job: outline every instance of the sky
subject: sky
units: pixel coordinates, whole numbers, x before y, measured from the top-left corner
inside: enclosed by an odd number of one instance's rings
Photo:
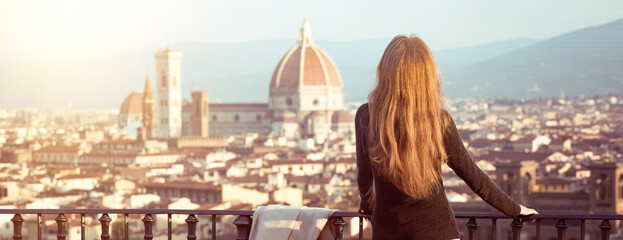
[[[315,40],[342,41],[376,38],[390,38],[398,34],[416,34],[423,38],[433,49],[438,50],[475,45],[521,37],[543,39],[584,27],[603,24],[622,17],[623,1],[617,0],[588,1],[532,0],[513,1],[501,0],[477,0],[467,1],[445,0],[425,1],[403,0],[234,0],[173,1],[161,0],[137,1],[70,1],[66,0],[44,1],[0,1],[0,62],[13,62],[76,59],[160,46],[170,43],[199,41],[208,42],[249,41],[263,39],[295,39],[304,14],[308,14]]]
[[[161,49],[169,44],[174,45],[191,42],[245,42],[259,40],[285,39],[295,41],[298,37],[304,13],[309,15],[308,20],[313,30],[313,38],[318,42],[376,39],[388,40],[398,34],[416,34],[425,40],[431,49],[438,51],[518,38],[545,39],[582,28],[601,25],[623,18],[623,1],[615,0],[588,1],[582,0],[472,0],[468,1],[450,0],[204,0],[124,0],[91,1],[65,0],[44,1],[22,0],[14,1],[0,0],[0,107],[51,107],[71,104],[82,107],[115,107],[126,94],[141,85],[146,72],[153,71],[153,49]],[[128,60],[119,62],[118,57],[144,55],[145,61]],[[192,77],[184,81],[200,81]],[[240,75],[251,74],[241,70]]]

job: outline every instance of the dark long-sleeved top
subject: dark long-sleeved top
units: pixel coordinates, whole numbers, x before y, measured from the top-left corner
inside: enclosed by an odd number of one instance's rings
[[[357,179],[361,199],[360,208],[365,212],[372,213],[373,239],[412,239],[445,240],[459,238],[458,228],[451,208],[442,188],[424,199],[416,200],[399,189],[390,181],[375,171],[368,152],[370,142],[368,138],[369,115],[368,105],[364,104],[358,110],[355,118],[356,132]],[[444,111],[449,123],[444,132],[444,146],[448,156],[447,164],[470,188],[486,202],[508,216],[517,217],[520,213],[520,206],[497,186],[492,181],[471,159],[461,140],[454,122],[448,113]]]

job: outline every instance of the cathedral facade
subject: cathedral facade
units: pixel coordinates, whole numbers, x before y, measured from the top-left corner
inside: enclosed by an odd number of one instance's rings
[[[227,136],[238,133],[249,132],[255,132],[264,135],[284,136],[292,139],[303,138],[314,138],[322,142],[325,138],[333,136],[337,137],[354,135],[354,124],[352,116],[344,110],[344,100],[342,80],[339,71],[329,56],[313,42],[310,26],[305,16],[299,39],[295,45],[285,54],[274,70],[269,88],[269,96],[268,103],[236,104],[210,104],[210,133],[217,136]]]

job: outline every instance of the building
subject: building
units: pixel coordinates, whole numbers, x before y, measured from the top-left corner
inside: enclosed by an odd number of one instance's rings
[[[175,51],[167,49],[155,53],[156,65],[156,76],[155,80],[156,90],[156,103],[155,105],[157,121],[156,128],[156,136],[159,138],[180,137],[182,133],[182,105],[181,82],[181,59],[182,55],[180,51]]]
[[[192,131],[191,134],[193,136],[199,136],[207,138],[209,134],[208,99],[209,94],[205,91],[201,92],[192,92],[191,95],[192,99],[192,103],[191,126]]]
[[[173,164],[183,159],[184,155],[180,153],[173,152],[153,153],[121,153],[99,152],[94,151],[80,156],[77,162],[81,165],[98,165],[103,164],[121,166],[135,165],[144,166],[149,166],[157,164]]]
[[[78,145],[65,146],[61,145],[55,145],[51,146],[45,147],[33,153],[33,162],[37,163],[50,164],[57,164],[78,165],[78,158],[83,154],[84,150]]]
[[[0,148],[0,163],[16,163],[20,164],[24,163],[28,163],[32,161],[32,155],[33,155],[31,150],[27,148],[19,148],[11,146],[4,146]]]
[[[146,139],[154,139],[156,136],[156,114],[153,94],[151,88],[149,77],[150,76],[146,75],[146,80],[142,102],[142,124],[141,135]]]
[[[341,136],[354,134],[354,124],[349,113],[344,111],[344,100],[342,79],[336,66],[329,56],[319,47],[314,42],[311,35],[311,28],[305,17],[298,42],[288,51],[274,69],[269,88],[269,95],[268,104],[262,103],[240,104],[210,104],[210,133],[217,136],[228,136],[243,132],[253,132],[263,135],[271,133],[276,136],[285,136],[289,138],[312,137],[317,143],[321,143],[330,135]]]

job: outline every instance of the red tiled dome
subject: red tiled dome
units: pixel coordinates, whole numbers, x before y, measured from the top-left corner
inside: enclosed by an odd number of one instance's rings
[[[309,25],[305,19],[301,32],[301,37],[296,45],[289,50],[276,67],[272,76],[270,88],[286,87],[311,86],[325,86],[337,88],[341,88],[342,84],[341,77],[338,70],[332,60],[324,51],[314,44],[311,35]]]
[[[121,106],[119,114],[142,114],[143,106],[143,93],[138,91],[135,91],[126,97]]]

